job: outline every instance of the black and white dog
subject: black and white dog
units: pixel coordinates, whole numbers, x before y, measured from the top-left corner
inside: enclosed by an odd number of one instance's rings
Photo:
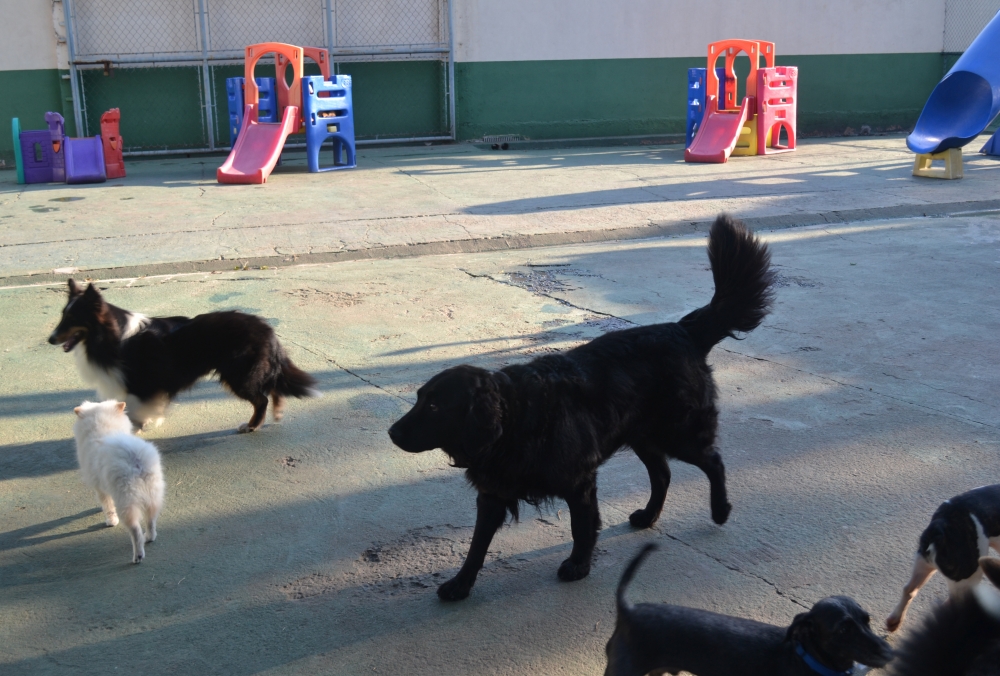
[[[897,656],[888,670],[889,676],[1000,676],[1000,592],[994,587],[984,584],[975,588],[971,594],[967,594],[938,605],[925,617],[920,625],[907,634],[898,647]],[[1000,588],[1000,559],[984,557],[979,560],[980,568],[996,587]]]
[[[282,418],[285,396],[303,397],[318,396],[314,379],[291,362],[270,326],[259,317],[235,311],[214,312],[191,317],[152,318],[119,308],[106,302],[96,287],[90,283],[84,291],[73,279],[68,279],[69,297],[59,324],[47,340],[51,344],[62,344],[64,351],[73,352],[81,378],[96,389],[101,398],[125,401],[130,420],[138,429],[150,422],[158,425],[162,422],[167,405],[181,391],[193,386],[198,379],[214,371],[222,383],[237,396],[253,403],[254,411],[250,421],[239,426],[238,432],[256,431],[264,421],[270,395],[273,402],[272,415],[276,421]]]
[[[904,588],[901,600],[885,622],[890,632],[898,629],[912,600],[937,569],[947,578],[950,597],[960,595],[978,585],[983,575],[978,559],[987,555],[990,547],[1000,552],[1000,483],[974,489],[945,501],[935,512],[929,525],[922,533],[911,578]]]
[[[850,597],[834,596],[820,600],[808,611],[796,615],[789,627],[783,627],[687,607],[657,603],[630,604],[625,598],[625,591],[642,561],[656,546],[651,544],[645,546],[626,568],[617,591],[617,618],[615,630],[606,647],[608,663],[604,676],[641,676],[685,671],[700,676],[849,676],[855,672],[855,663],[876,667],[883,667],[894,657],[890,646],[871,631],[869,614]]]
[[[416,405],[389,429],[390,439],[404,451],[416,453],[441,447],[478,491],[476,524],[468,557],[457,575],[437,589],[443,601],[467,597],[483,564],[491,539],[510,513],[516,519],[520,500],[534,505],[558,496],[568,502],[574,548],[557,573],[566,582],[587,577],[600,525],[596,483],[598,467],[622,447],[631,447],[647,469],[652,490],[647,504],[629,517],[636,528],[649,528],[661,514],[671,477],[669,457],[699,466],[710,481],[711,519],[724,524],[731,510],[726,491],[724,462],[715,446],[718,413],[716,388],[706,355],[724,338],[755,329],[767,314],[771,299],[770,255],[766,246],[739,221],[724,215],[718,218],[709,232],[708,253],[716,288],[711,301],[678,321],[611,332],[571,350],[492,372],[471,366],[458,366],[439,373],[418,390]]]

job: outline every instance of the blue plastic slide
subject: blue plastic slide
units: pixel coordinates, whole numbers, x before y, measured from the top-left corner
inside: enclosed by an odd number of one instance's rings
[[[934,153],[964,146],[981,133],[1000,112],[1000,13],[999,11],[935,88],[926,103],[912,133],[907,138],[907,146],[916,153]]]

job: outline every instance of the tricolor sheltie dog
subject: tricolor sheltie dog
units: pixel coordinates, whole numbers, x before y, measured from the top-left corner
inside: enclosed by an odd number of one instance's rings
[[[263,423],[270,395],[275,421],[282,419],[285,396],[303,397],[318,396],[314,379],[291,362],[270,326],[259,317],[235,311],[214,312],[191,317],[152,318],[119,308],[106,302],[92,283],[84,290],[72,279],[68,279],[69,297],[59,324],[47,340],[51,344],[62,344],[64,351],[73,352],[81,378],[95,387],[102,399],[114,399],[126,402],[129,419],[138,429],[151,422],[158,425],[162,422],[167,405],[181,391],[192,387],[199,378],[215,372],[222,383],[235,395],[250,402],[255,407],[250,422],[239,425],[238,432],[254,432]]]

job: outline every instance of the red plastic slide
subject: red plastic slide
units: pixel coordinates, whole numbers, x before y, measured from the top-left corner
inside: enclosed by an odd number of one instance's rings
[[[257,123],[253,105],[248,104],[245,108],[244,123],[235,145],[224,164],[217,171],[217,179],[219,183],[239,184],[264,184],[278,160],[287,136],[294,131],[298,122],[299,110],[297,106],[285,106],[281,123]]]
[[[685,151],[685,162],[725,163],[736,145],[743,127],[747,120],[749,112],[755,105],[754,97],[745,96],[739,111],[714,111],[716,107],[712,101],[716,96],[709,96],[705,116],[692,143]]]

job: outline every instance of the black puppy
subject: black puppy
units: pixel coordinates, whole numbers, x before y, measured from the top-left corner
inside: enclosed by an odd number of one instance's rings
[[[991,546],[1000,553],[1000,483],[974,489],[945,501],[935,512],[930,523],[921,535],[911,577],[905,586],[901,599],[886,621],[887,628],[891,631],[898,629],[912,600],[937,569],[946,577],[951,596],[960,595],[980,582],[982,575],[979,565],[980,557],[986,556]]]
[[[937,606],[918,628],[903,639],[889,672],[890,676],[1000,676],[1000,593],[988,585],[980,585],[971,593],[960,594]],[[984,557],[979,560],[979,565],[995,586],[1000,587],[1000,560]]]
[[[587,576],[600,524],[596,487],[597,468],[621,447],[630,446],[647,467],[652,489],[648,504],[630,516],[632,526],[647,528],[659,517],[671,478],[667,458],[677,458],[703,469],[710,482],[712,519],[724,524],[729,514],[723,461],[714,446],[717,427],[716,388],[706,358],[712,347],[726,337],[755,329],[767,314],[771,298],[768,248],[739,222],[723,214],[710,229],[708,251],[716,287],[711,303],[675,322],[612,332],[562,354],[549,355],[495,372],[464,365],[442,371],[418,390],[417,404],[388,430],[394,444],[413,453],[442,448],[478,491],[476,524],[469,554],[459,573],[437,589],[442,600],[457,600],[467,597],[483,564],[490,542],[509,512],[516,520],[521,499],[533,505],[557,496],[568,501],[574,545],[570,557],[559,566],[559,577],[570,582]]]
[[[140,429],[148,422],[160,423],[170,401],[181,391],[193,386],[199,378],[214,371],[231,392],[253,404],[254,410],[250,421],[239,426],[239,432],[253,432],[263,423],[270,395],[273,402],[272,414],[275,420],[281,420],[286,396],[303,397],[318,396],[314,379],[291,362],[269,324],[259,317],[234,311],[206,313],[193,318],[181,317],[152,318],[108,304],[93,283],[83,289],[72,279],[68,279],[68,298],[60,322],[48,339],[49,344],[62,344],[64,351],[74,353],[81,377],[96,388],[102,398],[126,401],[129,418]]]
[[[608,663],[604,676],[639,676],[687,671],[697,676],[817,676],[850,676],[856,662],[875,667],[884,666],[893,658],[890,646],[870,630],[870,616],[852,599],[845,596],[828,597],[816,603],[810,611],[798,614],[788,628],[691,608],[664,604],[629,605],[624,595],[640,564],[656,546],[651,544],[645,546],[625,570],[617,591],[618,614],[615,630],[606,647]]]

